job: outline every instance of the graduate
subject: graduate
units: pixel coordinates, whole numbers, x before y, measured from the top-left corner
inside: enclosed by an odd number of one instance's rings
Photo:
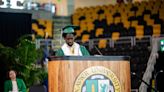
[[[57,56],[90,56],[90,55],[87,49],[83,46],[75,42],[75,30],[73,29],[77,28],[77,26],[69,25],[71,26],[67,26],[62,29],[62,37],[64,38],[65,42],[60,49],[57,50],[56,55]]]

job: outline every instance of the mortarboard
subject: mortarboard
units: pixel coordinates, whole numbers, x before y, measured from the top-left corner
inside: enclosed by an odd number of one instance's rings
[[[71,25],[67,25],[69,26],[64,26],[66,27],[62,28],[62,33],[67,33],[65,34],[73,33],[76,31],[74,30],[78,28],[78,26]]]

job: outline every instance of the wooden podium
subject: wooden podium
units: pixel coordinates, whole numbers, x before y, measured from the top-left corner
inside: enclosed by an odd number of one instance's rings
[[[51,57],[51,59],[48,64],[48,76],[49,88],[49,92],[130,92],[131,87],[130,76],[130,64],[129,57],[119,56],[89,56],[85,57],[75,56],[68,56],[64,57]]]

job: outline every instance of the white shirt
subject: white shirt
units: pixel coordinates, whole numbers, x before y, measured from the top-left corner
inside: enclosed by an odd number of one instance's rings
[[[16,81],[12,81],[12,92],[18,92],[18,88],[17,83]]]
[[[71,47],[66,44],[66,43],[62,46],[62,50],[63,50],[65,56],[82,56],[82,53],[80,49],[80,45],[79,44],[74,42],[74,43]]]

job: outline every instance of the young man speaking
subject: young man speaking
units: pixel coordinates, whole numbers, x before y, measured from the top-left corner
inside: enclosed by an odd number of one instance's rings
[[[65,42],[62,47],[58,50],[57,49],[56,56],[90,56],[90,55],[87,49],[83,46],[75,42],[74,43],[75,37],[75,33],[74,28],[76,28],[76,26],[67,26],[65,27],[64,27],[62,31],[63,31],[62,35],[65,41]]]

